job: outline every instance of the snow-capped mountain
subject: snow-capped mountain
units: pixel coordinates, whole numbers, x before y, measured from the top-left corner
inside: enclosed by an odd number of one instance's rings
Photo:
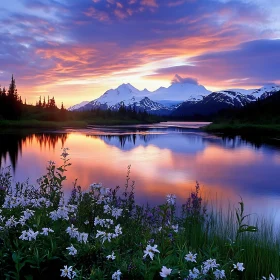
[[[205,86],[195,84],[185,83],[175,83],[170,86],[171,87],[166,88],[162,87],[151,93],[150,98],[159,102],[162,101],[168,100],[173,101],[181,101],[179,102],[188,101],[197,101],[202,100],[204,96],[206,96],[212,92],[208,90],[204,87]]]
[[[234,107],[242,107],[247,104],[256,100],[255,96],[249,95],[245,95],[239,92],[230,91],[226,89],[225,91],[213,92],[198,102],[191,102],[187,101],[182,103],[177,109],[172,112],[172,116],[185,116],[202,115],[206,116],[217,112],[223,109]]]
[[[156,114],[162,114],[164,115],[169,114],[173,107],[165,106],[157,102],[153,101],[147,96],[151,93],[146,89],[142,91],[137,89],[130,84],[123,84],[115,89],[111,89],[107,91],[101,96],[93,101],[89,102],[84,106],[79,108],[79,110],[89,110],[97,108],[106,109],[118,110],[122,106],[136,108],[136,110],[145,110],[149,112],[152,112]]]
[[[74,111],[79,109],[89,103],[89,101],[84,101],[80,103],[75,105],[68,108],[68,111]]]
[[[146,110],[148,112],[153,114],[181,116],[186,115],[207,115],[215,113],[222,109],[226,109],[232,107],[242,107],[247,104],[257,100],[266,98],[271,95],[280,90],[280,86],[272,85],[268,85],[258,89],[233,89],[214,92],[210,92],[203,86],[196,83],[180,82],[176,82],[167,88],[162,87],[153,92],[146,89],[141,91],[129,84],[123,84],[115,89],[111,89],[107,91],[100,97],[90,102],[83,102],[69,108],[68,110],[77,110],[81,111],[99,108],[117,110],[122,106],[130,107],[140,111]]]
[[[271,95],[280,90],[280,86],[274,85],[266,85],[259,89],[254,90],[251,94],[252,95],[257,98],[264,99]]]

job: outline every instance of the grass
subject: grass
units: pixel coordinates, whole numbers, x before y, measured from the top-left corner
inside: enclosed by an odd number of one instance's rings
[[[280,274],[280,240],[276,230],[271,222],[263,220],[253,221],[251,216],[247,215],[243,201],[239,202],[237,209],[230,206],[226,209],[208,205],[200,195],[200,188],[197,183],[193,192],[187,196],[186,201],[183,205],[181,214],[176,216],[176,197],[170,194],[163,203],[155,207],[136,205],[134,198],[134,186],[129,177],[129,170],[124,188],[107,189],[100,184],[92,184],[87,192],[82,192],[80,187],[75,186],[68,201],[64,196],[63,184],[66,179],[65,173],[71,164],[67,158],[68,154],[66,148],[62,154],[63,164],[57,168],[54,162],[50,162],[46,174],[41,177],[37,186],[31,186],[28,181],[13,186],[10,170],[3,170],[0,174],[0,241],[2,245],[0,249],[0,279],[61,279],[61,269],[66,265],[71,279],[74,270],[75,279],[161,279],[160,272],[164,266],[172,270],[167,279],[191,279],[190,270],[197,268],[200,272],[197,279],[222,279],[216,277],[214,273],[225,273],[227,279],[259,279],[272,273],[276,276]],[[207,270],[206,260],[220,265]],[[236,263],[242,263],[246,270],[242,271],[233,268]],[[53,230],[49,235],[42,235],[43,228],[49,228]],[[69,254],[71,244],[77,251],[74,255]],[[189,253],[194,257],[195,263],[186,258]],[[29,230],[33,230],[29,237],[23,238]],[[116,258],[112,260],[107,258],[114,253]],[[121,277],[114,276],[117,271],[121,272]],[[31,216],[23,219],[27,214]],[[30,210],[35,211],[31,215]]]

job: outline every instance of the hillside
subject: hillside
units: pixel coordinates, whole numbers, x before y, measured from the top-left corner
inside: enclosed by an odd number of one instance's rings
[[[218,115],[213,123],[205,128],[205,130],[213,132],[237,133],[242,134],[252,135],[257,134],[265,136],[269,135],[280,136],[280,90],[273,94],[263,99],[259,99],[256,101],[246,105],[241,108],[235,108],[224,110]]]

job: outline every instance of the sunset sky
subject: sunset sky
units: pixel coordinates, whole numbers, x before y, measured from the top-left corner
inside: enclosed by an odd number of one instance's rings
[[[0,84],[7,87],[13,73],[20,94],[30,103],[34,103],[41,96],[55,96],[57,103],[63,102],[67,107],[85,100],[89,101],[98,97],[108,89],[114,88],[123,83],[130,83],[139,89],[154,90],[161,86],[169,86],[176,73],[182,78],[193,78],[210,90],[230,88],[253,88],[272,83],[280,84],[280,0],[274,0],[112,0],[9,0],[0,2]]]

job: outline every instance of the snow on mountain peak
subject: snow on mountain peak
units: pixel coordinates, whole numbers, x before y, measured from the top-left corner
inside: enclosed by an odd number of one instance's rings
[[[260,88],[261,89],[256,89],[256,90],[252,92],[252,95],[256,97],[257,98],[264,98],[268,97],[268,96],[273,94],[275,92],[280,91],[280,86],[278,86],[274,84],[269,84],[271,85],[266,85]]]
[[[68,108],[68,111],[74,111],[79,109],[89,103],[89,101],[84,101],[80,103],[72,106]]]
[[[207,90],[204,86],[193,83],[184,82],[175,82],[177,83],[172,83],[172,85],[167,88],[162,87],[152,93],[151,98],[155,100],[164,100],[183,101],[197,101],[202,100],[204,96],[205,96],[212,92]]]

